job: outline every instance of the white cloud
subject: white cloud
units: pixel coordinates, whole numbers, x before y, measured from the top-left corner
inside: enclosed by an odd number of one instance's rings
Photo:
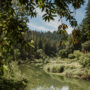
[[[38,24],[38,19],[37,19],[38,17],[37,17],[36,20],[34,21],[33,20],[28,23],[28,27],[33,30],[43,31],[46,32],[46,31],[50,31],[53,32],[54,30],[58,30],[58,26],[61,25],[61,21],[59,21],[59,17],[57,16],[57,17],[55,17],[55,20],[53,20],[49,22],[46,22],[44,20],[42,20],[42,16],[45,12],[41,12],[41,10],[39,8],[37,8],[37,13],[38,13],[38,15],[40,18],[39,19],[40,21],[39,22],[42,23],[42,26],[40,24]],[[73,28],[69,26],[68,26],[67,32],[68,32],[69,35],[72,32]],[[37,20],[37,23],[36,23],[36,20]],[[52,29],[50,29],[51,27]],[[33,21],[33,22],[32,21]]]
[[[71,28],[69,25],[67,30],[66,30],[68,34],[71,34],[73,30],[72,26]]]
[[[48,26],[52,27],[53,29],[57,30],[57,28],[61,23],[61,21],[59,21],[59,17],[57,17],[53,18],[56,20],[52,20],[49,22],[45,22],[44,20],[41,22]],[[40,17],[42,17],[42,15],[46,12],[40,12],[42,11],[38,8],[37,7],[37,12]]]
[[[28,22],[28,27],[34,30],[43,31],[51,31],[49,29],[43,26],[37,25],[31,22],[29,24]]]
[[[59,20],[59,17],[55,17],[55,20],[48,22],[46,22],[46,26],[47,25],[55,29],[56,31],[58,27],[60,24],[61,26],[61,21],[57,21]]]
[[[46,12],[41,12],[41,11],[38,7],[36,10],[38,15],[41,16]]]
[[[28,22],[28,27],[34,30],[42,31],[47,32],[45,31],[49,31],[51,30],[43,26],[37,25],[31,22],[29,24]],[[67,30],[65,30],[69,33],[67,34],[71,34],[73,30],[73,28],[69,26]],[[55,30],[53,29],[51,32],[53,32]],[[57,25],[57,27],[58,27],[58,26]]]

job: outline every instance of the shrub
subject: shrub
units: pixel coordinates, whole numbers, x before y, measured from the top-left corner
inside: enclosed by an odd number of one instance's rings
[[[86,55],[82,55],[80,58],[79,63],[84,67],[90,67],[90,56],[88,56],[88,54],[85,54]],[[89,54],[90,55],[90,52]]]
[[[69,51],[68,49],[63,49],[59,51],[59,55],[63,58],[68,57]]]
[[[25,90],[26,86],[25,82],[26,84],[26,81],[22,80],[23,81],[18,81],[16,82],[12,80],[8,80],[3,78],[0,78],[0,90]]]
[[[4,69],[5,71],[3,77],[7,78],[5,79],[10,79],[18,81],[23,80],[25,77],[21,72],[20,68],[19,70],[18,62],[14,61],[10,62],[8,65],[4,65]]]
[[[0,76],[3,76],[4,72],[4,67],[3,69],[4,61],[2,60],[0,60]]]
[[[80,59],[78,58],[84,54],[78,50],[75,50],[73,54],[75,57],[75,59],[76,57],[78,61]]]
[[[90,53],[86,53],[85,56],[89,58],[90,58]]]
[[[36,55],[37,59],[41,59],[40,58],[44,59],[46,56],[43,50],[42,49],[38,49]]]
[[[69,54],[68,57],[70,59],[74,59],[75,58],[74,54]]]
[[[26,77],[22,74],[20,68],[19,70],[18,62],[14,61],[13,62],[9,62],[11,63],[5,65],[4,63],[3,68],[4,73],[2,77],[0,77],[0,90],[24,90],[26,86],[27,82],[27,81]]]
[[[88,51],[90,51],[90,40],[88,41],[86,41],[86,42],[82,44],[82,49]]]
[[[64,66],[60,65],[62,66],[58,65],[51,66],[53,65],[47,67],[47,72],[57,73],[61,73],[64,72]]]

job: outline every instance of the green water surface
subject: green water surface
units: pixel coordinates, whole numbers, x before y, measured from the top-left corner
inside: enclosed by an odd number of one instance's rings
[[[44,71],[30,65],[22,65],[20,66],[22,73],[24,73],[28,80],[28,84],[27,85],[26,90],[90,90],[90,81],[80,80],[76,79],[72,79],[58,76],[54,75],[50,75],[44,72]]]

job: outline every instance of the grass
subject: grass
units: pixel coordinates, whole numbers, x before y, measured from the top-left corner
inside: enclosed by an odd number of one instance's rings
[[[48,74],[44,71],[36,66],[34,66],[31,64],[23,64],[19,66],[21,67],[20,68],[22,72],[23,73],[24,73],[27,78],[28,82],[27,88],[25,89],[30,90],[30,88],[34,88],[40,86],[46,87],[50,87],[52,83],[52,85],[60,86],[59,85],[59,81],[51,78],[51,75]]]
[[[86,85],[85,82],[87,82],[82,80],[82,84],[80,84],[81,81],[73,79],[65,78],[63,74],[62,78],[59,74],[60,74],[60,71],[59,73],[56,73],[56,72],[52,74],[49,74],[44,71],[36,66],[33,66],[33,64],[22,64],[21,66],[20,64],[20,68],[22,72],[23,73],[24,73],[27,78],[28,82],[28,84],[26,90],[31,90],[31,88],[34,88],[32,90],[36,90],[36,88],[39,88],[40,90],[46,90],[46,88],[48,88],[52,86],[53,85],[55,87],[60,88],[57,90],[61,90],[59,89],[63,87],[61,86],[69,86],[70,90],[73,90],[75,86],[76,89],[74,90],[86,90],[84,89],[90,90],[88,89],[87,88],[88,81]],[[48,64],[51,65],[51,62]],[[49,89],[47,90],[51,90],[53,89]],[[64,72],[61,72],[62,74]],[[82,87],[83,84],[84,87]],[[42,88],[40,89],[39,87],[40,87]],[[56,63],[55,66],[57,65]],[[60,70],[62,71],[64,70]],[[88,88],[90,88],[89,86]]]
[[[62,76],[66,76],[72,78],[88,79],[90,79],[89,76],[90,78],[90,68],[85,67],[87,68],[81,67],[83,66],[79,63],[80,62],[74,59],[70,59],[66,58],[67,59],[62,59],[59,57],[57,58],[55,60],[55,57],[53,61],[52,59],[48,64],[44,65],[43,69],[47,72],[51,74],[57,74]]]
[[[12,70],[14,67],[14,71],[12,71],[16,76],[17,74],[17,77],[13,76],[13,74],[8,74],[12,76],[8,76],[7,79],[8,77],[11,79],[7,80],[3,79],[3,81],[0,78],[0,81],[2,81],[2,83],[0,83],[0,86],[1,84],[2,88],[0,90],[22,90],[26,89],[24,90],[29,90],[33,88],[33,90],[34,90],[38,87],[41,86],[42,88],[45,87],[45,90],[46,90],[47,86],[48,88],[52,85],[54,85],[54,87],[57,87],[62,88],[63,85],[67,85],[71,87],[69,88],[76,87],[77,89],[78,90],[86,90],[84,89],[79,89],[82,88],[80,84],[80,86],[76,83],[77,81],[75,83],[75,80],[71,81],[73,80],[71,79],[72,80],[64,78],[64,74],[66,73],[67,69],[68,69],[68,71],[72,73],[73,70],[75,73],[74,69],[75,71],[76,67],[81,68],[80,66],[75,63],[70,61],[71,62],[66,63],[67,60],[63,60],[62,62],[62,59],[60,64],[60,58],[56,58],[58,59],[57,61],[57,62],[55,62],[55,58],[54,57],[54,61],[51,62],[52,58],[48,64],[44,64],[44,69],[47,69],[47,65],[49,69],[50,67],[50,71],[49,72],[53,74],[49,74],[47,73],[43,70],[37,67],[37,64],[35,67],[33,64],[27,63],[19,64],[21,65],[17,66],[17,62],[13,62],[11,63],[12,67],[11,66]],[[22,79],[22,78],[24,74],[24,78],[29,82],[25,83],[27,84],[27,88],[26,85],[24,84],[25,82],[26,81]],[[70,71],[69,70],[71,70],[72,67],[72,66],[76,66]],[[67,72],[67,75],[71,76],[70,75],[70,73],[69,74]],[[85,88],[87,87],[85,84]],[[62,75],[63,77],[59,76]],[[4,86],[4,89],[2,89],[3,88]],[[59,60],[59,63],[58,62],[58,61]],[[88,88],[87,90],[89,90]]]

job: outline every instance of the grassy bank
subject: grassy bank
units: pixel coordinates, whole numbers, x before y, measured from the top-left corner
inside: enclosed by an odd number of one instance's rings
[[[23,61],[25,62],[21,61],[13,61],[8,64],[4,64],[3,67],[4,71],[4,75],[1,77],[0,78],[0,90],[24,90],[26,88],[28,90],[31,88],[33,88],[37,87],[41,85],[41,86],[45,85],[46,86],[51,85],[51,83],[52,81],[52,84],[57,85],[60,83],[58,81],[59,79],[56,80],[56,78],[54,79],[53,80],[51,76],[55,75],[54,76],[54,77],[57,76],[62,76],[64,78],[65,76],[71,78],[75,78],[87,80],[90,80],[90,53],[83,54],[83,53],[77,51],[75,52],[74,53],[69,55],[68,58],[55,57],[51,58],[47,58],[43,60],[44,59],[36,59],[31,62],[29,60]],[[46,72],[48,73],[45,73]]]
[[[49,60],[49,63],[43,66],[45,67],[43,69],[47,72],[51,74],[59,75],[64,76],[71,78],[77,78],[81,79],[90,80],[90,64],[89,66],[90,62],[90,53],[87,54],[77,53],[77,55],[75,54],[76,55],[73,54],[67,58],[60,58],[60,57]]]
[[[70,90],[74,90],[75,87],[75,90],[85,90],[85,89],[89,90],[89,87],[87,87],[89,83],[87,82],[89,81],[79,80],[81,81],[74,79],[72,79],[64,77],[59,76],[55,74],[56,75],[48,74],[44,71],[36,66],[34,65],[33,67],[33,64],[21,64],[20,67],[22,73],[24,73],[27,78],[28,82],[27,85],[26,90],[47,90],[45,89],[50,90],[62,90],[60,89],[64,86],[69,86],[69,88]],[[50,89],[51,86],[53,86],[56,88],[54,89]],[[85,84],[86,81],[87,84]],[[82,86],[83,84],[83,88]],[[59,89],[56,89],[57,88]]]
[[[55,79],[56,78],[52,79],[51,75],[47,74],[46,72],[34,65],[33,67],[33,64],[21,64],[20,67],[22,73],[24,73],[27,78],[28,82],[27,85],[26,90],[37,90],[35,88],[39,87],[40,86],[46,87],[50,87],[51,85],[60,86],[60,81]],[[32,89],[33,88],[35,89]],[[41,90],[41,89],[40,88],[40,90]]]
[[[7,69],[7,73],[5,73],[2,79],[0,77],[0,90],[30,90],[30,89],[34,90],[40,86],[42,86],[42,88],[46,88],[51,86],[52,85],[56,86],[57,87],[62,88],[63,85],[68,85],[72,88],[74,84],[75,89],[76,88],[83,88],[81,87],[82,85],[78,86],[80,85],[78,84],[76,79],[74,80],[75,79],[70,79],[63,76],[71,77],[75,77],[76,74],[78,76],[75,71],[77,71],[78,74],[79,72],[80,74],[81,68],[83,71],[82,65],[80,65],[77,61],[77,63],[73,61],[67,61],[67,59],[62,59],[59,57],[57,58],[53,58],[53,59],[51,58],[47,60],[49,60],[48,63],[44,63],[44,64],[39,62],[36,63],[32,62],[34,63],[25,62],[21,64],[18,65],[15,61],[11,63],[10,68],[11,66],[11,70],[8,66],[6,66],[8,70]],[[86,90],[84,89],[76,89],[79,90]],[[81,84],[84,84],[84,81],[82,80],[83,83]],[[80,70],[80,71],[78,71],[76,70]],[[87,86],[84,87],[87,88]],[[41,68],[38,67],[43,67]],[[41,69],[43,68],[44,70]],[[71,74],[70,72],[71,70]],[[66,74],[67,72],[67,76]],[[73,89],[69,89],[71,90]],[[88,88],[87,90],[89,90]],[[14,67],[16,68],[13,68]],[[83,72],[84,74],[84,71]],[[49,73],[51,74],[48,74]],[[61,77],[62,76],[64,77]],[[32,89],[33,88],[35,89]]]

